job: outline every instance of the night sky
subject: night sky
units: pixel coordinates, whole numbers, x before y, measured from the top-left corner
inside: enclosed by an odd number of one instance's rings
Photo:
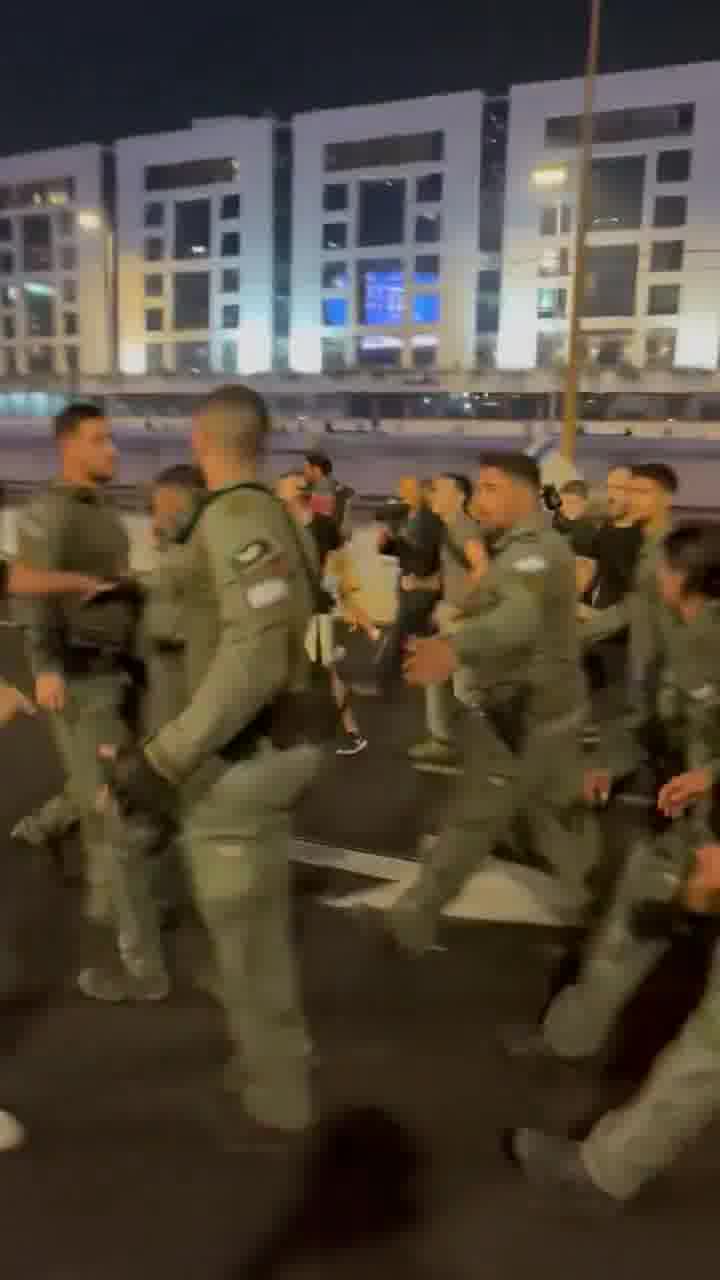
[[[588,0],[356,0],[277,0],[273,3],[220,0],[116,0],[108,5],[99,0],[8,0],[0,45],[0,155],[75,142],[108,141],[131,134],[185,127],[192,116],[293,111],[364,103],[476,88],[500,92],[510,83],[578,74],[583,62]],[[711,0],[604,0],[601,69],[618,70],[720,58],[720,7]]]

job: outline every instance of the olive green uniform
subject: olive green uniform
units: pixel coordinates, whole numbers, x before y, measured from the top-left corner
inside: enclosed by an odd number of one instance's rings
[[[188,538],[183,620],[189,704],[145,746],[153,766],[180,787],[183,838],[195,902],[211,936],[234,1055],[227,1072],[227,1085],[241,1093],[248,1112],[258,1121],[287,1130],[304,1128],[310,1119],[306,1034],[289,931],[289,841],[292,810],[317,769],[319,752],[304,743],[282,751],[273,746],[265,722],[269,708],[283,695],[306,688],[310,671],[303,642],[315,600],[299,543],[301,538],[307,562],[314,560],[311,546],[267,489],[238,485],[210,496]]]
[[[689,818],[676,821],[660,838],[640,841],[632,849],[608,914],[588,949],[578,981],[562,991],[549,1008],[542,1028],[546,1043],[560,1056],[577,1059],[597,1052],[605,1043],[618,1013],[657,964],[669,945],[661,940],[636,937],[632,919],[639,902],[672,899],[692,867],[695,848],[712,838],[708,820],[709,802],[701,801]],[[617,1199],[631,1198],[643,1183],[668,1164],[707,1123],[720,1104],[720,952],[718,947],[702,1001],[674,1042],[657,1059],[644,1086],[627,1105],[603,1117],[582,1146],[582,1158],[594,1182]],[[716,779],[720,778],[720,606],[706,604],[700,616],[691,624],[663,625],[666,659],[661,673],[658,708],[672,745],[681,747],[686,770],[710,766]]]
[[[538,517],[507,532],[496,544],[491,569],[466,602],[463,622],[450,640],[461,663],[472,669],[476,688],[483,690],[481,709],[470,714],[465,773],[452,799],[447,825],[421,867],[418,879],[394,908],[393,921],[400,939],[415,950],[431,946],[438,916],[509,831],[512,823],[521,814],[531,825],[537,848],[551,864],[574,910],[586,898],[585,879],[599,852],[595,819],[583,808],[580,739],[585,710],[585,687],[579,663],[573,559],[563,540]]]
[[[482,533],[478,523],[462,510],[448,525],[440,553],[441,569],[442,601],[454,609],[463,610],[470,587],[469,567],[464,561],[464,546],[468,541],[482,541]],[[428,729],[432,740],[449,744],[455,736],[455,724],[459,707],[472,707],[476,701],[472,669],[460,666],[448,683],[428,687],[426,691],[426,709]]]

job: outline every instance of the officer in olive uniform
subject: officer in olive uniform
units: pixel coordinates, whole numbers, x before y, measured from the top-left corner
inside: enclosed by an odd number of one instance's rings
[[[195,416],[192,444],[210,493],[188,535],[184,619],[189,704],[137,752],[120,753],[115,763],[114,793],[127,815],[179,811],[194,897],[215,949],[219,987],[233,1049],[222,1096],[225,1139],[240,1125],[240,1144],[249,1117],[265,1129],[285,1134],[304,1130],[311,1118],[308,1072],[309,1043],[303,1018],[288,924],[290,823],[295,804],[317,770],[319,755],[297,727],[277,728],[281,711],[291,711],[308,685],[309,669],[304,636],[316,603],[317,579],[313,548],[273,494],[258,482],[257,470],[269,424],[265,402],[248,387],[227,387],[212,394]],[[247,1116],[239,1118],[234,1102],[240,1096]]]
[[[461,665],[471,667],[477,688],[485,688],[481,705],[469,717],[465,774],[456,789],[445,828],[421,867],[418,879],[394,906],[390,922],[399,941],[416,951],[431,947],[439,915],[491,853],[520,813],[531,824],[537,848],[556,871],[556,903],[576,915],[587,899],[585,880],[599,853],[596,825],[583,806],[580,738],[585,710],[585,689],[579,662],[573,558],[561,537],[550,529],[539,507],[539,477],[536,462],[524,455],[500,455],[486,459],[480,469],[471,511],[494,537],[493,557],[482,577],[476,565],[476,587],[466,602],[460,625],[452,636],[419,639],[405,666],[408,683],[425,685],[447,679]]]
[[[720,776],[720,529],[716,526],[689,525],[675,530],[665,542],[658,570],[659,591],[676,624],[666,628],[667,647],[657,707],[671,740],[682,747],[684,769],[659,790],[658,808],[673,825],[654,840],[650,836],[633,847],[607,916],[589,946],[578,981],[561,992],[550,1005],[541,1028],[505,1044],[522,1054],[580,1059],[597,1054],[605,1044],[617,1015],[666,952],[670,940],[642,927],[649,906],[674,901],[696,907],[696,878],[702,890],[702,869],[694,871],[697,851],[716,843],[710,829],[710,799]],[[720,1105],[720,951],[718,945],[703,999],[674,1042],[659,1057],[642,1089],[628,1104],[602,1118],[581,1145],[531,1130],[518,1130],[514,1136],[514,1153],[527,1174],[598,1199],[629,1200],[653,1176],[667,1166],[702,1129]]]

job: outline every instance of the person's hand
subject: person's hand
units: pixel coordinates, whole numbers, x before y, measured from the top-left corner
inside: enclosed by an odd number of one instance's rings
[[[481,540],[471,539],[464,543],[464,554],[470,566],[470,576],[473,582],[480,581],[488,573],[490,562],[486,546]]]
[[[400,585],[401,589],[407,592],[415,590],[417,587],[417,579],[415,574],[404,574],[400,579]]]
[[[713,783],[713,777],[711,769],[697,769],[676,776],[662,787],[658,795],[658,809],[666,818],[676,818],[682,815],[688,806],[711,790]]]
[[[695,867],[685,887],[685,899],[688,906],[691,910],[701,912],[707,909],[708,903],[708,898],[720,892],[720,845],[714,844],[705,846],[697,850]]]
[[[380,526],[377,531],[377,535],[376,542],[378,550],[382,552],[384,548],[391,540],[391,535],[389,529],[385,526]]]
[[[422,686],[444,683],[453,673],[459,665],[455,652],[448,640],[441,636],[434,636],[427,638],[414,638],[410,640],[403,664],[404,678],[410,686]]]
[[[590,806],[607,805],[609,799],[611,786],[611,776],[609,770],[593,769],[585,770],[583,785],[583,793],[585,801]]]
[[[175,810],[176,788],[154,768],[144,751],[137,747],[116,747],[104,745],[99,747],[98,752],[107,780],[106,787],[102,788],[98,797],[98,807],[103,811],[109,811],[114,803],[124,815],[143,814],[160,823],[168,820]]]
[[[55,712],[60,712],[64,709],[66,702],[66,685],[62,676],[52,671],[38,676],[35,683],[35,698],[38,706],[46,711]]]
[[[579,621],[589,621],[594,616],[596,611],[589,605],[582,603],[578,603],[576,610],[576,615]]]
[[[35,704],[17,688],[10,685],[0,685],[0,726],[8,725],[18,714],[34,715],[36,711]]]

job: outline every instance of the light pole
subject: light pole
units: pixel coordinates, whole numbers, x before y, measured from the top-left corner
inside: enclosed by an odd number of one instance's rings
[[[564,406],[564,417],[561,441],[561,453],[570,461],[574,460],[577,432],[577,406],[580,375],[581,339],[581,323],[585,293],[587,236],[591,218],[592,186],[593,111],[598,60],[600,23],[602,0],[591,0],[591,13],[584,90],[584,100],[581,129],[576,227],[575,261],[568,336],[568,356]]]

